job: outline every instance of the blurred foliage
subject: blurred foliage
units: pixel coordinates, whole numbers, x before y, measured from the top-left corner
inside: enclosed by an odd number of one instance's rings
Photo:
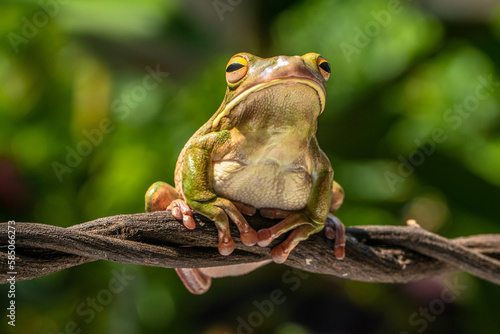
[[[327,106],[319,121],[318,141],[331,160],[337,181],[343,185],[347,198],[338,215],[347,225],[372,224],[400,224],[413,217],[424,227],[447,237],[500,232],[497,209],[500,202],[500,8],[495,1],[329,1],[325,0],[265,1],[60,0],[0,1],[0,27],[3,37],[0,44],[0,220],[32,221],[65,227],[104,216],[144,211],[143,195],[150,184],[160,179],[172,183],[176,158],[185,142],[216,110],[225,92],[224,67],[231,55],[243,50],[262,56],[319,52],[332,63],[333,74],[328,87]],[[203,296],[192,296],[184,289],[173,270],[96,262],[16,285],[17,327],[7,326],[5,317],[0,326],[2,332],[33,333],[218,333],[500,333],[498,314],[499,287],[461,273],[405,285],[372,284],[294,272],[283,266],[270,265],[244,277],[215,280],[212,289]],[[131,277],[119,292],[109,294],[109,284],[122,269]],[[6,300],[6,286],[0,287],[1,301]],[[443,302],[443,292],[454,297],[452,302]],[[279,303],[268,303],[280,292]],[[464,285],[464,289],[450,289],[453,284]]]

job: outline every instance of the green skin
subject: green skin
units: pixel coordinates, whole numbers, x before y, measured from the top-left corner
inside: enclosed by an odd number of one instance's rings
[[[324,109],[326,82],[330,76],[328,63],[319,54],[309,53],[301,57],[279,56],[265,59],[246,53],[240,53],[230,59],[226,73],[228,86],[225,97],[219,109],[188,141],[178,159],[175,175],[176,189],[163,182],[153,183],[146,195],[146,211],[171,210],[174,217],[182,219],[187,228],[195,228],[192,209],[214,221],[219,233],[219,252],[228,256],[234,249],[234,243],[229,231],[229,216],[239,229],[242,242],[247,245],[267,246],[274,239],[284,233],[293,230],[285,241],[273,248],[271,256],[274,261],[280,263],[284,262],[293,248],[301,241],[325,228],[328,237],[336,240],[336,258],[344,258],[344,227],[333,214],[343,201],[343,190],[333,179],[333,170],[328,159],[319,147],[316,138],[317,118]],[[266,218],[285,218],[275,225],[257,232],[248,224],[242,214],[253,215],[257,209]],[[190,282],[194,277],[185,277],[178,271],[184,282],[193,293],[201,293],[193,285],[202,284]]]

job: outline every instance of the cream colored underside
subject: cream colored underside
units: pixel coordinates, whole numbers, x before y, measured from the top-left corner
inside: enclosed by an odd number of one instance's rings
[[[213,186],[215,191],[218,195],[231,200],[245,203],[259,209],[262,208],[275,208],[285,210],[298,210],[302,209],[306,206],[312,184],[311,176],[307,173],[305,169],[300,167],[282,166],[276,162],[271,160],[261,160],[263,161],[246,166],[236,161],[224,161],[214,163],[214,173]]]

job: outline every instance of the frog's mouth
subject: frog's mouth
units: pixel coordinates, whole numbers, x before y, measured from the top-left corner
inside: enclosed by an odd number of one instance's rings
[[[250,87],[240,94],[233,99],[215,119],[212,124],[214,128],[218,126],[219,123],[222,118],[228,116],[231,111],[236,106],[252,94],[263,90],[267,88],[272,86],[286,83],[291,84],[302,84],[310,87],[315,90],[319,99],[320,115],[323,111],[325,105],[326,95],[325,91],[322,85],[315,80],[309,78],[299,77],[290,77],[288,78],[284,78],[271,80],[267,82],[258,84],[254,86]]]

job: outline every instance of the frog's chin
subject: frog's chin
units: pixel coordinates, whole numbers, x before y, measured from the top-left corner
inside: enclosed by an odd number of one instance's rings
[[[318,95],[319,99],[320,109],[320,115],[323,111],[325,106],[326,94],[323,86],[318,82],[314,80],[308,78],[300,77],[289,77],[291,78],[276,79],[250,87],[240,94],[235,97],[219,114],[214,120],[212,124],[213,128],[216,128],[222,118],[228,116],[231,110],[242,101],[253,93],[257,92],[269,87],[280,84],[303,84],[308,86],[315,90]]]

